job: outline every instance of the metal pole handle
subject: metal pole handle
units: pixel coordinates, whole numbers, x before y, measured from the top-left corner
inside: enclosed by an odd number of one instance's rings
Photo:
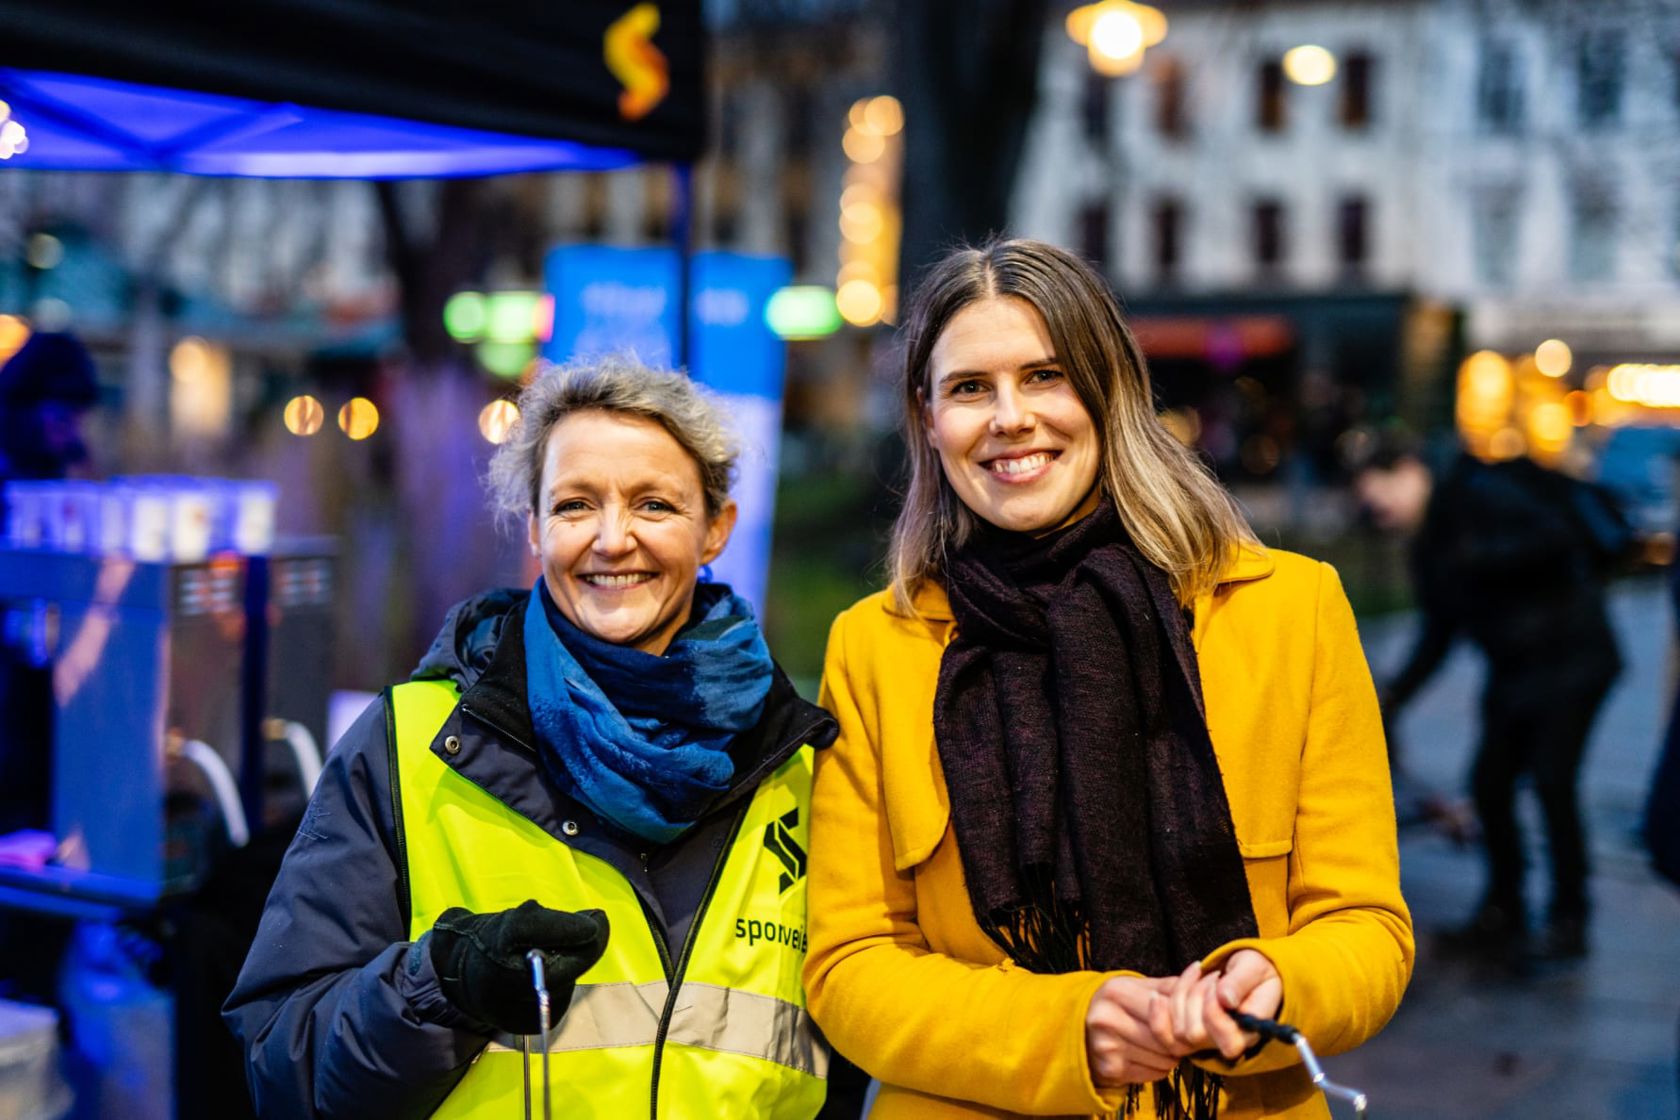
[[[541,1050],[542,1096],[542,1113],[544,1120],[552,1120],[552,1110],[549,1062],[549,1037],[551,1030],[551,1003],[545,980],[543,956],[538,949],[530,949],[526,956],[531,972],[533,987],[538,1003]],[[522,1036],[521,1040],[523,1059],[525,1120],[533,1120],[530,1060],[530,1036]]]
[[[1364,1092],[1337,1083],[1329,1079],[1304,1035],[1297,1029],[1287,1024],[1239,1012],[1232,1012],[1232,1018],[1242,1029],[1255,1032],[1265,1040],[1273,1040],[1292,1045],[1297,1049],[1314,1085],[1327,1095],[1350,1101],[1358,1118],[1367,1115],[1368,1097]]]

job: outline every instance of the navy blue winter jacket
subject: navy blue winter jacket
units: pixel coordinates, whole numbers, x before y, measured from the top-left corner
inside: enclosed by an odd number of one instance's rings
[[[468,1029],[440,991],[424,938],[410,943],[408,897],[391,792],[387,707],[383,698],[362,714],[333,749],[269,897],[253,947],[222,1014],[247,1053],[247,1073],[258,1115],[276,1118],[381,1116],[393,1120],[431,1115],[489,1039]],[[697,824],[661,850],[646,851],[609,829],[547,782],[534,752],[521,635],[524,593],[501,590],[457,605],[414,678],[455,680],[464,693],[432,749],[450,734],[462,738],[456,769],[557,839],[612,863],[635,888],[651,921],[669,944],[681,944],[731,825],[734,805],[803,743],[825,748],[838,731],[830,715],[800,699],[778,667],[761,724],[731,745],[738,777],[730,792]],[[581,823],[578,836],[565,835],[561,821]]]

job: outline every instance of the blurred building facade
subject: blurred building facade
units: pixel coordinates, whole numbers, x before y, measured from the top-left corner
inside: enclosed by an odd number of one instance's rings
[[[1225,470],[1260,477],[1291,463],[1323,475],[1368,425],[1397,414],[1419,431],[1449,424],[1464,402],[1453,372],[1462,356],[1487,349],[1508,359],[1508,396],[1523,397],[1526,362],[1545,339],[1563,339],[1573,356],[1544,403],[1557,405],[1610,364],[1680,359],[1680,10],[1671,0],[1504,3],[1488,0],[1189,2],[1167,5],[1171,30],[1132,76],[1107,79],[1093,73],[1083,50],[1059,34],[1047,40],[1035,143],[1022,169],[1016,204],[1018,231],[1068,244],[1103,264],[1125,297],[1170,404],[1185,406],[1184,422]],[[1524,444],[1544,443],[1517,418],[1509,421]],[[1592,417],[1577,401],[1567,427],[1587,427]]]

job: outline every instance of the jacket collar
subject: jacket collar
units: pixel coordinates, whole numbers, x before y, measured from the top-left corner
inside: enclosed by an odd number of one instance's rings
[[[1264,546],[1243,541],[1238,547],[1218,579],[1218,587],[1268,578],[1275,569],[1275,561]],[[912,599],[915,615],[929,622],[941,623],[954,621],[947,595],[942,585],[929,581],[924,583]],[[1205,593],[1196,598],[1196,613],[1199,618],[1203,613],[1201,606],[1210,596]],[[898,615],[903,614],[889,601],[888,612]]]
[[[528,706],[523,632],[525,599],[522,595],[503,618],[493,653],[479,676],[463,690],[458,709],[481,731],[482,738],[464,727],[455,756],[445,753],[442,733],[432,745],[433,753],[469,780],[556,836],[561,811],[585,811],[547,783],[536,755],[536,738]],[[730,749],[736,772],[729,791],[706,812],[712,815],[744,797],[804,744],[825,749],[838,735],[838,725],[826,711],[802,699],[779,666],[775,665],[763,716],[755,727],[737,736]],[[491,739],[499,749],[487,749]]]

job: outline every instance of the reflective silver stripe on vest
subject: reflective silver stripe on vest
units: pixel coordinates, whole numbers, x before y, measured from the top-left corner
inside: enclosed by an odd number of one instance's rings
[[[818,1037],[814,1023],[805,1009],[769,996],[708,984],[684,983],[679,990],[679,1000],[666,1040],[703,1049],[732,1052],[766,1060],[821,1078],[827,1077],[829,1058],[828,1046]]]
[[[658,1026],[669,991],[667,981],[659,980],[639,985],[625,982],[576,986],[571,1002],[550,1039],[549,1052],[652,1045],[657,1041]],[[521,1041],[518,1036],[499,1034],[488,1049],[521,1049]]]
[[[739,1054],[776,1063],[819,1078],[826,1078],[830,1055],[806,1009],[769,996],[708,984],[684,983],[665,1039],[668,1043]],[[659,1021],[669,987],[664,980],[638,985],[627,983],[579,985],[549,1045],[550,1052],[652,1045],[657,1042]],[[521,1044],[518,1036],[500,1035],[491,1044],[489,1050],[518,1050]]]

